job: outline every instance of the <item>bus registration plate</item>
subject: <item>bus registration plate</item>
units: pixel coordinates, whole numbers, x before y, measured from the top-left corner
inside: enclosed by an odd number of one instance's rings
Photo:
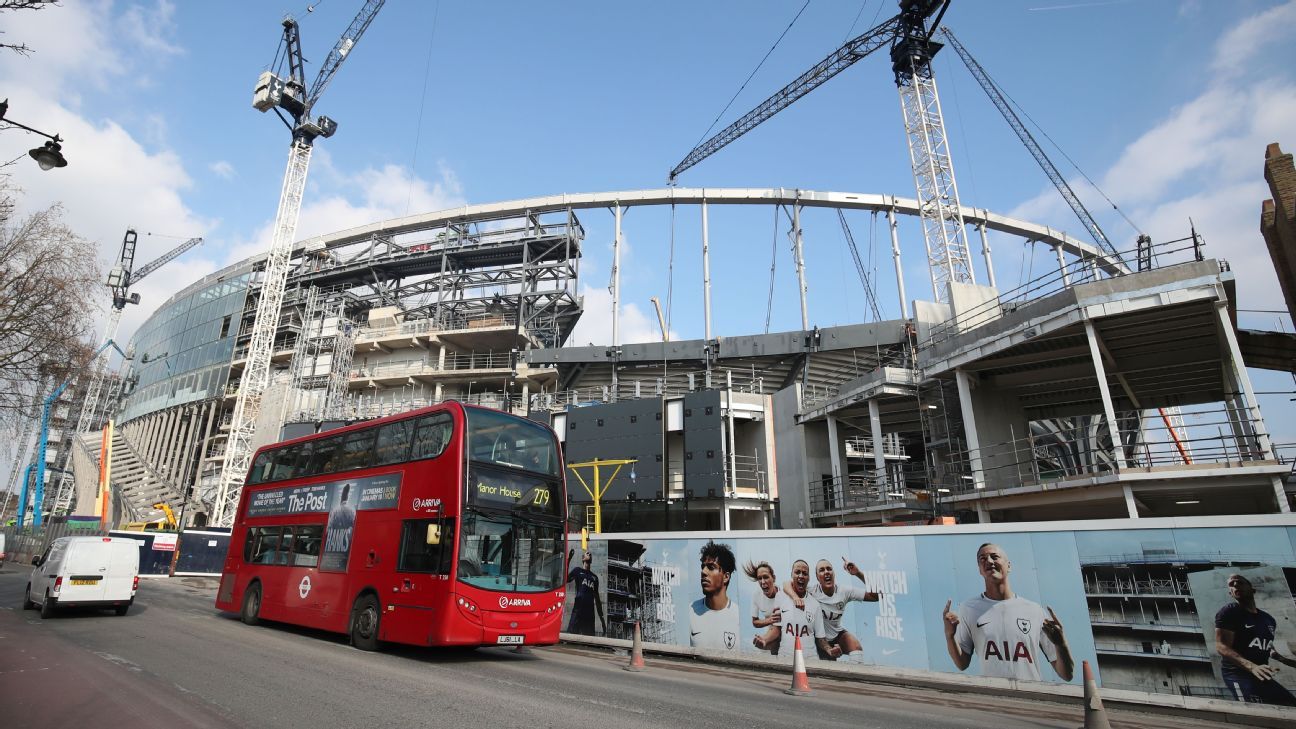
[[[520,635],[502,635],[497,637],[497,644],[505,644],[522,645],[524,641],[524,636]]]
[[[74,579],[70,581],[72,585],[95,585],[98,580],[88,579]]]

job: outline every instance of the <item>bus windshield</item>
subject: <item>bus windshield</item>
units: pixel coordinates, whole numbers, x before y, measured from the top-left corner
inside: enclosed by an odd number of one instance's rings
[[[484,589],[525,592],[539,592],[557,589],[562,583],[564,533],[561,522],[542,523],[514,514],[465,510],[462,521],[462,540],[458,572],[460,581]]]
[[[468,458],[473,461],[540,473],[553,477],[559,477],[559,461],[553,436],[549,430],[538,424],[500,412],[476,407],[466,407],[468,438]]]

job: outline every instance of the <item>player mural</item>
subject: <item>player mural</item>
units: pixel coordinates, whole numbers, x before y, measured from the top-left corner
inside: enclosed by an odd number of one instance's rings
[[[1296,687],[1296,547],[1296,528],[1261,526],[1119,530],[988,532],[981,530],[836,530],[826,534],[798,531],[785,536],[733,532],[702,539],[597,539],[590,549],[608,556],[604,596],[608,603],[609,635],[628,638],[634,621],[641,621],[645,640],[690,647],[701,652],[741,653],[791,663],[797,637],[807,660],[948,672],[1022,682],[1081,683],[1080,661],[1089,660],[1104,687],[1290,706]]]

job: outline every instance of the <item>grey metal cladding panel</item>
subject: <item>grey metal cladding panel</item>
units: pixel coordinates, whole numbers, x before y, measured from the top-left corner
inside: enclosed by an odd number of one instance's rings
[[[799,353],[805,350],[805,332],[800,330],[770,334],[727,337],[719,337],[719,357],[729,358],[771,355],[782,355]]]
[[[649,362],[667,360],[696,360],[705,358],[706,350],[706,343],[704,339],[678,341],[641,343],[621,345],[622,361],[645,361]]]
[[[655,398],[574,408],[569,411],[566,438],[566,459],[568,463],[578,463],[595,459],[638,459],[633,466],[635,480],[629,478],[631,466],[624,467],[603,496],[604,500],[624,500],[633,492],[638,499],[654,498],[662,488],[665,463],[663,451],[663,420],[659,417],[662,411],[661,401]],[[569,478],[568,489],[572,502],[587,503],[592,500],[576,478]],[[592,488],[592,469],[580,469],[581,475]],[[612,473],[611,468],[600,471],[605,479]]]
[[[592,347],[569,347],[529,350],[525,353],[527,362],[533,365],[560,363],[602,362],[611,361],[611,348],[606,346],[594,346]]]
[[[552,426],[552,414],[546,410],[530,410],[526,417],[531,420],[545,425]]]
[[[866,324],[856,324],[822,328],[820,332],[820,348],[826,350],[894,344],[905,341],[905,323],[902,319]]]
[[[713,489],[718,496],[724,489],[723,435],[719,390],[710,390],[684,395],[684,466],[685,488],[691,490],[695,497],[704,497]]]

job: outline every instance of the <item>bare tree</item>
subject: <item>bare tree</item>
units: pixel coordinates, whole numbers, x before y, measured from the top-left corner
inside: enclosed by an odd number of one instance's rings
[[[63,222],[61,206],[55,205],[18,220],[14,217],[15,191],[0,181],[0,426],[12,426],[40,381],[50,379],[57,383],[82,371],[90,356],[96,310],[94,296],[102,282],[96,246],[72,232]]]
[[[0,0],[0,12],[28,10],[38,10],[57,5],[59,0]],[[24,43],[13,44],[9,43],[0,43],[0,49],[6,49],[25,56],[34,51]]]

